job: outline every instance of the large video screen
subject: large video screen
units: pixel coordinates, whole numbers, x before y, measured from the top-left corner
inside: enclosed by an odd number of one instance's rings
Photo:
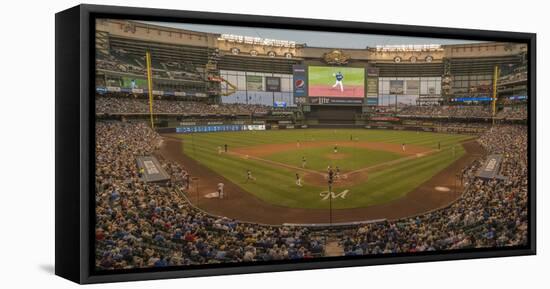
[[[334,97],[357,98],[363,98],[365,91],[365,69],[363,68],[340,67],[322,66],[308,66],[308,76],[309,88],[308,93],[310,97]]]

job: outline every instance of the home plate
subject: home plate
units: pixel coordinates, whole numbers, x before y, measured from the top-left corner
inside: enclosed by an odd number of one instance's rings
[[[219,198],[219,193],[217,192],[214,192],[204,195],[204,197],[209,199],[212,198]]]
[[[439,186],[437,186],[436,185],[435,190],[442,192],[448,192],[451,190],[447,187]]]

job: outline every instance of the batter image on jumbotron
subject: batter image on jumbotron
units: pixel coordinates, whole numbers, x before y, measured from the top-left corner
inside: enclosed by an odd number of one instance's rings
[[[363,98],[365,93],[365,68],[333,67],[322,67],[310,66],[308,70],[309,78],[309,96],[330,97],[354,97]]]
[[[95,271],[105,271],[176,266],[191,267],[230,263],[300,262],[314,258],[388,256],[525,246],[528,241],[528,146],[527,129],[528,109],[526,44],[307,31],[107,19],[96,21],[95,46],[95,142]]]

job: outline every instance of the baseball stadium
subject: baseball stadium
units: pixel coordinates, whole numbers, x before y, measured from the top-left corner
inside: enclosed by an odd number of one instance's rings
[[[95,102],[96,131],[95,270],[107,270],[274,261],[296,261],[321,258],[523,246],[528,242],[527,44],[448,40],[401,38],[415,43],[354,45],[358,43],[350,34],[350,44],[322,41],[321,32],[288,33],[288,40],[261,37],[265,31],[259,28],[251,35],[234,27],[102,19],[96,21]]]

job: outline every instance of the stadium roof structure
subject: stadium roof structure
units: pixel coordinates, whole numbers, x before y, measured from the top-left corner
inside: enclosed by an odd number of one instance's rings
[[[526,51],[524,46],[505,43],[472,41],[472,43],[438,44],[378,45],[361,49],[311,47],[294,41],[216,33],[171,27],[157,23],[106,19],[96,25],[99,31],[96,35],[102,45],[111,49],[119,49],[135,55],[143,56],[146,50],[152,51],[155,60],[167,62],[172,61],[188,61],[199,67],[206,67],[213,52],[219,55],[216,61],[217,69],[291,74],[293,65],[303,63],[321,64],[324,55],[336,49],[349,56],[351,65],[360,62],[378,67],[382,77],[441,76],[446,72],[459,75],[490,74],[496,65],[513,65],[520,64]],[[209,25],[217,28],[223,33],[223,26]],[[204,25],[188,25],[183,27],[204,27]]]

